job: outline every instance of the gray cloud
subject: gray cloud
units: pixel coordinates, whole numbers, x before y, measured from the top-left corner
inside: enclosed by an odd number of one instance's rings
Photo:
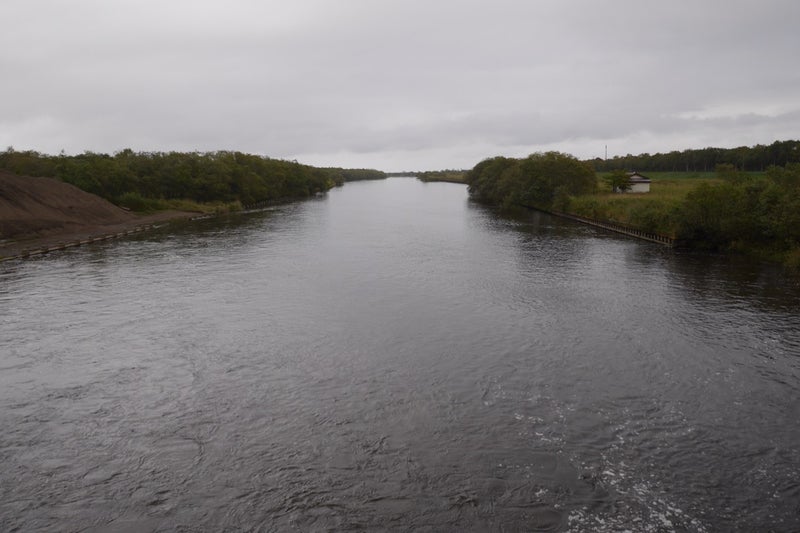
[[[629,0],[608,1],[440,0],[436,2],[386,0],[210,1],[105,1],[3,0],[0,16],[6,23],[0,38],[0,64],[5,76],[0,88],[0,145],[49,152],[113,151],[126,147],[141,150],[202,150],[233,149],[325,165],[366,166],[389,169],[470,167],[483,158],[499,154],[518,156],[555,148],[582,157],[600,156],[605,145],[621,153],[763,143],[796,137],[800,127],[800,74],[796,73],[800,4],[791,0],[646,3]]]

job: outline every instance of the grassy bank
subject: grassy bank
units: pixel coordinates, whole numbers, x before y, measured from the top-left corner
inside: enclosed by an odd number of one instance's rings
[[[775,167],[767,172],[736,173],[724,178],[714,173],[673,172],[667,173],[646,173],[652,181],[650,194],[614,194],[600,178],[601,189],[595,194],[570,198],[566,211],[584,217],[619,223],[678,239],[695,247],[740,253],[782,263],[796,270],[800,269],[800,198],[798,194],[799,166],[787,165],[787,168]]]
[[[646,172],[652,183],[650,193],[612,193],[611,184],[619,182],[619,172],[598,176],[595,171],[567,154],[550,152],[530,156],[523,160],[497,157],[484,160],[467,174],[470,194],[475,200],[505,208],[524,206],[574,215],[601,222],[623,225],[639,231],[670,237],[687,246],[699,249],[736,252],[782,262],[794,268],[800,267],[800,163],[787,163],[785,167],[771,166],[763,172],[742,172],[730,164],[718,165],[714,172]]]
[[[723,182],[712,172],[653,172],[646,175],[652,180],[650,192],[641,194],[629,193],[625,194],[613,193],[610,186],[603,179],[604,174],[598,175],[599,188],[596,194],[572,197],[567,206],[566,212],[584,217],[614,222],[637,227],[645,231],[659,233],[675,238],[680,219],[679,212],[689,193],[701,184],[715,185]]]
[[[189,199],[178,199],[146,198],[137,193],[126,193],[117,199],[117,205],[140,214],[151,214],[156,212],[170,210],[188,212],[194,212],[204,214],[219,214],[238,211],[242,210],[243,206],[240,201],[234,201],[224,202],[220,201],[200,202]]]
[[[467,171],[461,170],[448,170],[444,171],[433,171],[417,173],[416,176],[420,181],[427,182],[444,182],[465,184]]]

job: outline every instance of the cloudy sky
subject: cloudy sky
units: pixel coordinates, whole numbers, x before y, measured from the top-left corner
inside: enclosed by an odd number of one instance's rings
[[[729,147],[800,138],[800,3],[796,0],[652,0],[0,0],[0,146],[49,153],[114,152],[124,148],[146,151],[236,150],[323,166],[367,167],[388,170],[470,168],[486,157],[498,155],[520,157],[536,151],[559,150],[584,158],[609,156],[712,146]]]

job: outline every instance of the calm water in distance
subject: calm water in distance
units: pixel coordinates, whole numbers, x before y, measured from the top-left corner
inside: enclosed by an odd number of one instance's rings
[[[799,531],[800,515],[800,289],[777,269],[741,260],[681,253],[543,215],[511,220],[470,202],[464,186],[393,179],[349,184],[318,199],[259,212],[178,225],[131,238],[0,265],[0,531],[392,531]]]

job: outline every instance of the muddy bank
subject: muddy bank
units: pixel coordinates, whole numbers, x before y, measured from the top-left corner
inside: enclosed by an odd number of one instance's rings
[[[125,210],[97,196],[83,191],[73,186],[51,178],[19,176],[0,170],[0,259],[20,256],[32,251],[53,248],[65,244],[91,240],[104,236],[121,234],[132,230],[181,218],[189,218],[199,214],[179,211],[166,211],[148,215],[139,215]]]

